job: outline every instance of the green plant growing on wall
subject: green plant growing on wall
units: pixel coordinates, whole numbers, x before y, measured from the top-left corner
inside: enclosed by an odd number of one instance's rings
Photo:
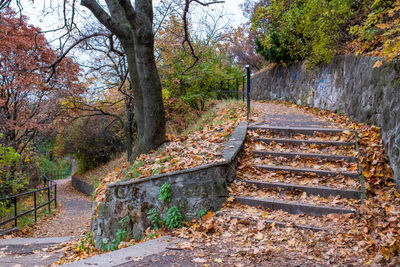
[[[169,229],[178,228],[182,227],[183,223],[183,217],[180,211],[179,210],[176,206],[173,206],[169,208],[169,209],[164,220],[165,226]]]
[[[207,214],[208,210],[207,212],[207,209],[202,209],[197,212],[197,216],[201,218],[202,217]]]
[[[157,229],[161,228],[163,223],[158,212],[157,212],[156,208],[151,208],[147,213],[147,218],[151,220],[153,225],[153,229],[157,230]]]
[[[117,230],[116,235],[116,237],[111,241],[106,244],[103,244],[99,247],[104,251],[112,251],[117,250],[120,243],[124,241],[125,241],[129,234],[129,228],[128,230],[129,222],[129,216],[127,216],[122,219],[119,221],[121,228]]]
[[[177,206],[173,206],[168,209],[164,219],[162,220],[156,208],[150,209],[147,213],[147,218],[151,220],[154,231],[160,228],[164,225],[169,229],[178,228],[183,225],[183,217],[180,211]],[[164,183],[161,188],[159,194],[159,199],[161,202],[169,204],[171,201],[172,196],[171,189],[171,184],[167,183]]]
[[[168,203],[171,201],[171,197],[172,197],[170,186],[171,188],[171,184],[167,183],[164,183],[161,188],[159,195],[159,199],[161,202]]]
[[[92,252],[95,245],[94,244],[94,240],[93,240],[91,232],[87,232],[89,233],[86,233],[84,239],[80,241],[78,246],[77,249],[79,251],[85,251],[90,253],[91,252]]]

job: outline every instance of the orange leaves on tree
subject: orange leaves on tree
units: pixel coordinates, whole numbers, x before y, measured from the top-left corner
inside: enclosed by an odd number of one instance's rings
[[[57,58],[56,52],[52,49],[39,29],[26,23],[26,18],[20,19],[11,9],[0,13],[0,52],[1,56],[0,67],[0,131],[12,146],[21,152],[37,132],[51,129],[53,121],[63,113],[62,104],[66,98],[82,93],[82,88],[79,79],[79,67],[69,58],[64,59],[54,67],[54,71],[50,68],[41,68],[52,64]]]

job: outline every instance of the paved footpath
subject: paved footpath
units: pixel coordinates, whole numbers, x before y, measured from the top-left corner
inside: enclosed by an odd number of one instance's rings
[[[57,181],[57,199],[59,206],[59,212],[53,217],[38,223],[33,229],[33,235],[28,238],[22,238],[0,239],[0,267],[4,267],[13,266],[17,267],[28,266],[48,266],[60,258],[63,254],[63,250],[59,243],[66,242],[79,236],[88,230],[91,217],[91,197],[82,194],[72,187],[70,178]]]

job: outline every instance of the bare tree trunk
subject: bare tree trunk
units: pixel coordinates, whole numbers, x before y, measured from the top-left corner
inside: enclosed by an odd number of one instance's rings
[[[135,49],[134,40],[126,41],[121,42],[127,57],[128,62],[129,72],[132,89],[134,100],[134,106],[136,119],[137,129],[137,133],[138,139],[142,139],[144,135],[145,123],[143,105],[144,105],[143,100],[143,96],[141,87],[139,81],[139,76],[138,71],[136,66],[137,64]]]
[[[153,11],[152,0],[135,0],[135,7],[133,7],[130,0],[106,0],[108,12],[94,0],[81,0],[81,4],[89,9],[104,26],[117,36],[121,43],[127,56],[129,69],[130,78],[133,83],[133,91],[138,134],[137,141],[133,157],[146,153],[156,148],[165,142],[165,113],[163,104],[161,83],[156,66],[154,54],[154,38],[152,29],[153,15]]]
[[[165,113],[163,104],[161,83],[158,73],[154,56],[154,37],[152,27],[153,18],[152,1],[150,0],[136,0],[136,20],[137,28],[135,32],[136,64],[139,75],[139,82],[143,96],[143,107],[145,127],[144,128],[145,134],[143,138],[139,138],[135,151],[135,154],[139,154],[142,152],[147,152],[158,147],[165,142]]]
[[[134,112],[133,99],[129,97],[126,97],[125,101],[126,111],[126,122],[124,126],[125,126],[126,145],[127,157],[129,162],[132,163],[134,159],[132,156],[133,152],[133,147],[134,133],[133,129],[134,117]]]

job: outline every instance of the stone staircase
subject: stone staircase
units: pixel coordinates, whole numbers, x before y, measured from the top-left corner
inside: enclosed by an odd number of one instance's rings
[[[355,214],[364,197],[362,177],[359,172],[356,134],[349,130],[337,128],[325,122],[318,121],[308,116],[285,116],[279,115],[261,123],[253,124],[248,127],[248,137],[238,170],[238,179],[231,184],[231,204],[226,205],[222,212],[231,218],[255,220],[281,227],[289,226],[313,231],[331,230],[329,225],[323,223],[323,217],[329,214]]]

